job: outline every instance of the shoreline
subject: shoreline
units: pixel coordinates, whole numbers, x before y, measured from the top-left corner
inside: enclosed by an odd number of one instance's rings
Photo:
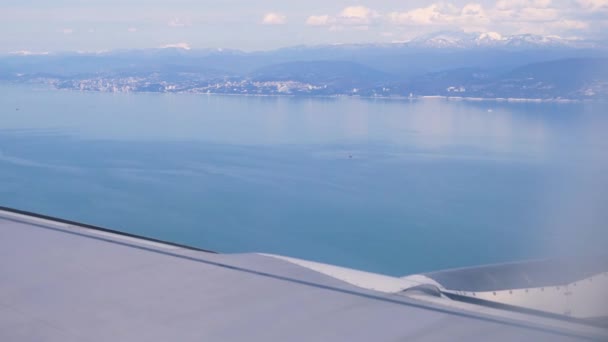
[[[368,96],[341,94],[329,95],[316,95],[310,94],[306,95],[292,94],[253,94],[231,93],[196,92],[184,91],[167,92],[145,91],[111,91],[85,90],[69,88],[58,88],[48,84],[30,84],[6,82],[0,82],[0,84],[11,86],[35,86],[35,88],[58,91],[66,91],[86,93],[127,94],[163,94],[186,95],[224,96],[257,97],[269,97],[306,98],[337,99],[349,98],[350,99],[363,99],[384,100],[405,101],[434,100],[476,102],[520,103],[561,103],[565,104],[578,103],[598,103],[608,102],[608,99],[581,99],[559,98],[527,98],[505,97],[486,98],[486,97],[451,96],[445,95],[426,95],[404,96],[395,95],[389,96]]]
[[[600,99],[578,99],[556,98],[524,98],[502,97],[491,98],[475,97],[446,96],[440,95],[430,95],[428,96],[420,96],[421,98],[426,99],[441,99],[451,101],[485,102],[498,102],[521,103],[571,103],[594,102],[604,101]]]
[[[488,102],[511,103],[560,103],[565,104],[595,102],[607,102],[608,100],[604,99],[577,99],[555,98],[511,98],[500,97],[494,98],[450,96],[438,95],[400,96],[368,96],[340,94],[332,95],[308,95],[286,94],[251,94],[229,93],[209,93],[182,91],[174,92],[137,91],[121,92],[112,92],[49,87],[50,90],[69,91],[88,93],[127,94],[157,94],[172,95],[219,96],[242,97],[276,98],[325,99],[357,99],[380,100],[405,101],[436,100],[474,102]]]

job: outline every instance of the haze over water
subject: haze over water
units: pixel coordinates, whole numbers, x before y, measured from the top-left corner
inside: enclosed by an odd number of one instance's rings
[[[604,252],[608,239],[608,105],[599,103],[557,104],[466,102],[439,100],[393,101],[389,100],[142,94],[81,93],[2,86],[0,101],[0,204],[227,253],[260,252],[280,254],[388,274],[399,275],[456,267],[560,255]]]

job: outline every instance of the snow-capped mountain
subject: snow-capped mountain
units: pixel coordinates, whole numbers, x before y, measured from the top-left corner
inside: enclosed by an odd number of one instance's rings
[[[408,42],[407,44],[414,47],[437,48],[467,48],[494,47],[517,48],[554,47],[587,48],[596,47],[593,42],[576,39],[563,38],[558,36],[547,36],[528,34],[524,34],[504,36],[496,32],[485,32],[477,33],[444,31],[425,35],[416,38]]]

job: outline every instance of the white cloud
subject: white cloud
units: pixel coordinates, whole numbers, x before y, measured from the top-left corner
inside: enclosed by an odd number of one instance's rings
[[[133,33],[137,32],[139,30],[135,27],[129,27],[127,30],[128,32]]]
[[[190,27],[192,25],[190,20],[176,17],[174,18],[172,18],[167,24],[167,26],[171,27],[176,28]]]
[[[516,23],[521,23],[525,25],[528,22],[546,22],[556,20],[564,16],[557,8],[551,6],[552,4],[551,0],[499,0],[493,10],[491,15],[495,21],[506,21]]]
[[[469,3],[460,8],[448,3],[436,3],[422,8],[418,8],[403,12],[393,12],[389,14],[388,19],[392,22],[399,25],[481,25],[489,23],[490,19],[487,12],[480,3]]]
[[[461,8],[449,3],[436,3],[425,7],[412,9],[408,11],[400,12],[393,12],[389,14],[389,20],[396,24],[405,25],[453,25],[457,26],[484,25],[501,21],[518,22],[541,21],[547,21],[556,20],[559,16],[559,11],[551,7],[551,0],[499,0],[493,8],[485,9],[480,3],[468,3]],[[608,0],[584,0],[587,1],[608,1]]]
[[[337,14],[321,14],[309,16],[305,21],[306,25],[327,27],[331,31],[337,31],[358,29],[365,30],[375,27],[379,27],[385,30],[391,25],[402,26],[401,31],[405,29],[421,31],[444,30],[462,30],[466,32],[490,32],[495,31],[507,33],[531,33],[555,35],[566,32],[575,35],[574,31],[590,31],[597,28],[601,20],[595,19],[589,19],[591,14],[585,15],[583,8],[595,11],[604,9],[608,10],[608,0],[577,0],[580,7],[569,5],[562,1],[544,0],[497,0],[492,4],[485,3],[480,0],[469,0],[472,2],[456,5],[454,0],[446,2],[439,0],[422,7],[417,7],[385,13],[380,13],[370,8],[363,6],[351,6],[345,8]]]
[[[162,48],[177,48],[187,50],[191,50],[191,47],[189,43],[184,42],[180,42],[180,43],[167,44],[159,47]]]
[[[344,25],[368,25],[372,23],[372,21],[380,16],[377,12],[367,7],[361,6],[351,6],[343,9],[338,16],[338,20]]]
[[[280,13],[271,12],[266,14],[265,14],[262,20],[262,23],[266,25],[281,25],[286,24],[287,20],[286,16]]]
[[[552,2],[551,0],[499,0],[496,4],[495,8],[499,10],[512,10],[524,8],[546,8],[550,6]]]
[[[60,30],[60,32],[67,35],[70,34],[74,33],[74,30],[70,28],[64,28]]]
[[[518,33],[530,33],[548,35],[553,35],[566,32],[570,34],[574,31],[582,31],[590,29],[591,23],[582,19],[580,10],[553,3],[551,0],[499,0],[496,4],[495,8],[490,12],[493,22],[504,27],[513,29]],[[603,0],[580,0],[578,1],[598,2]]]
[[[327,26],[332,24],[335,23],[335,18],[332,17],[328,15],[314,15],[309,17],[308,17],[306,21],[306,24],[312,26]]]
[[[468,3],[462,7],[458,7],[450,3],[435,3],[425,7],[411,9],[406,11],[389,13],[385,19],[392,23],[403,26],[427,26],[437,29],[461,29],[465,31],[483,32],[493,30],[497,30],[524,33],[543,33],[561,31],[586,30],[590,28],[589,23],[577,18],[577,14],[562,7],[558,7],[550,0],[498,0],[493,7],[485,7],[479,3]],[[578,0],[578,1],[592,4],[582,5],[591,8],[598,8],[603,2],[608,4],[608,0]]]
[[[328,15],[314,15],[307,18],[306,24],[312,26],[328,26],[331,31],[339,31],[349,27],[359,30],[368,30],[370,25],[374,24],[381,16],[379,13],[365,6],[350,6],[343,9],[341,12],[334,16]]]
[[[469,3],[464,6],[461,11],[461,16],[467,18],[473,18],[479,20],[488,20],[487,14],[485,10],[482,5],[475,3]]]
[[[551,25],[553,28],[563,30],[585,30],[589,28],[589,23],[581,21],[575,20],[561,20],[553,23]]]
[[[20,50],[18,51],[14,51],[9,53],[9,54],[14,55],[26,56],[37,55],[49,55],[50,53],[46,51],[42,52],[35,52],[28,50]]]
[[[405,12],[393,12],[388,15],[391,21],[397,24],[408,25],[422,25],[441,24],[445,24],[453,22],[459,11],[457,9],[454,5],[448,4],[433,4],[426,7],[413,9]]]
[[[344,8],[340,13],[339,16],[343,18],[363,20],[367,20],[372,16],[373,12],[371,9],[363,6],[352,6]]]
[[[460,16],[457,20],[461,28],[467,31],[487,31],[487,27],[491,24],[492,21],[488,12],[482,5],[475,3],[469,3],[462,8],[460,12]]]
[[[608,9],[608,0],[578,0],[577,2],[581,8],[588,10],[595,11],[602,9]]]

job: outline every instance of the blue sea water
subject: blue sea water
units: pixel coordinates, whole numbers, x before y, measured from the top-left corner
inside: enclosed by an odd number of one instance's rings
[[[406,101],[342,98],[246,97],[193,95],[86,93],[2,86],[0,100],[0,204],[228,253],[261,252],[280,254],[394,275],[401,275],[455,267],[570,254],[605,252],[608,241],[608,105],[600,103],[563,104],[447,101],[436,99]]]

